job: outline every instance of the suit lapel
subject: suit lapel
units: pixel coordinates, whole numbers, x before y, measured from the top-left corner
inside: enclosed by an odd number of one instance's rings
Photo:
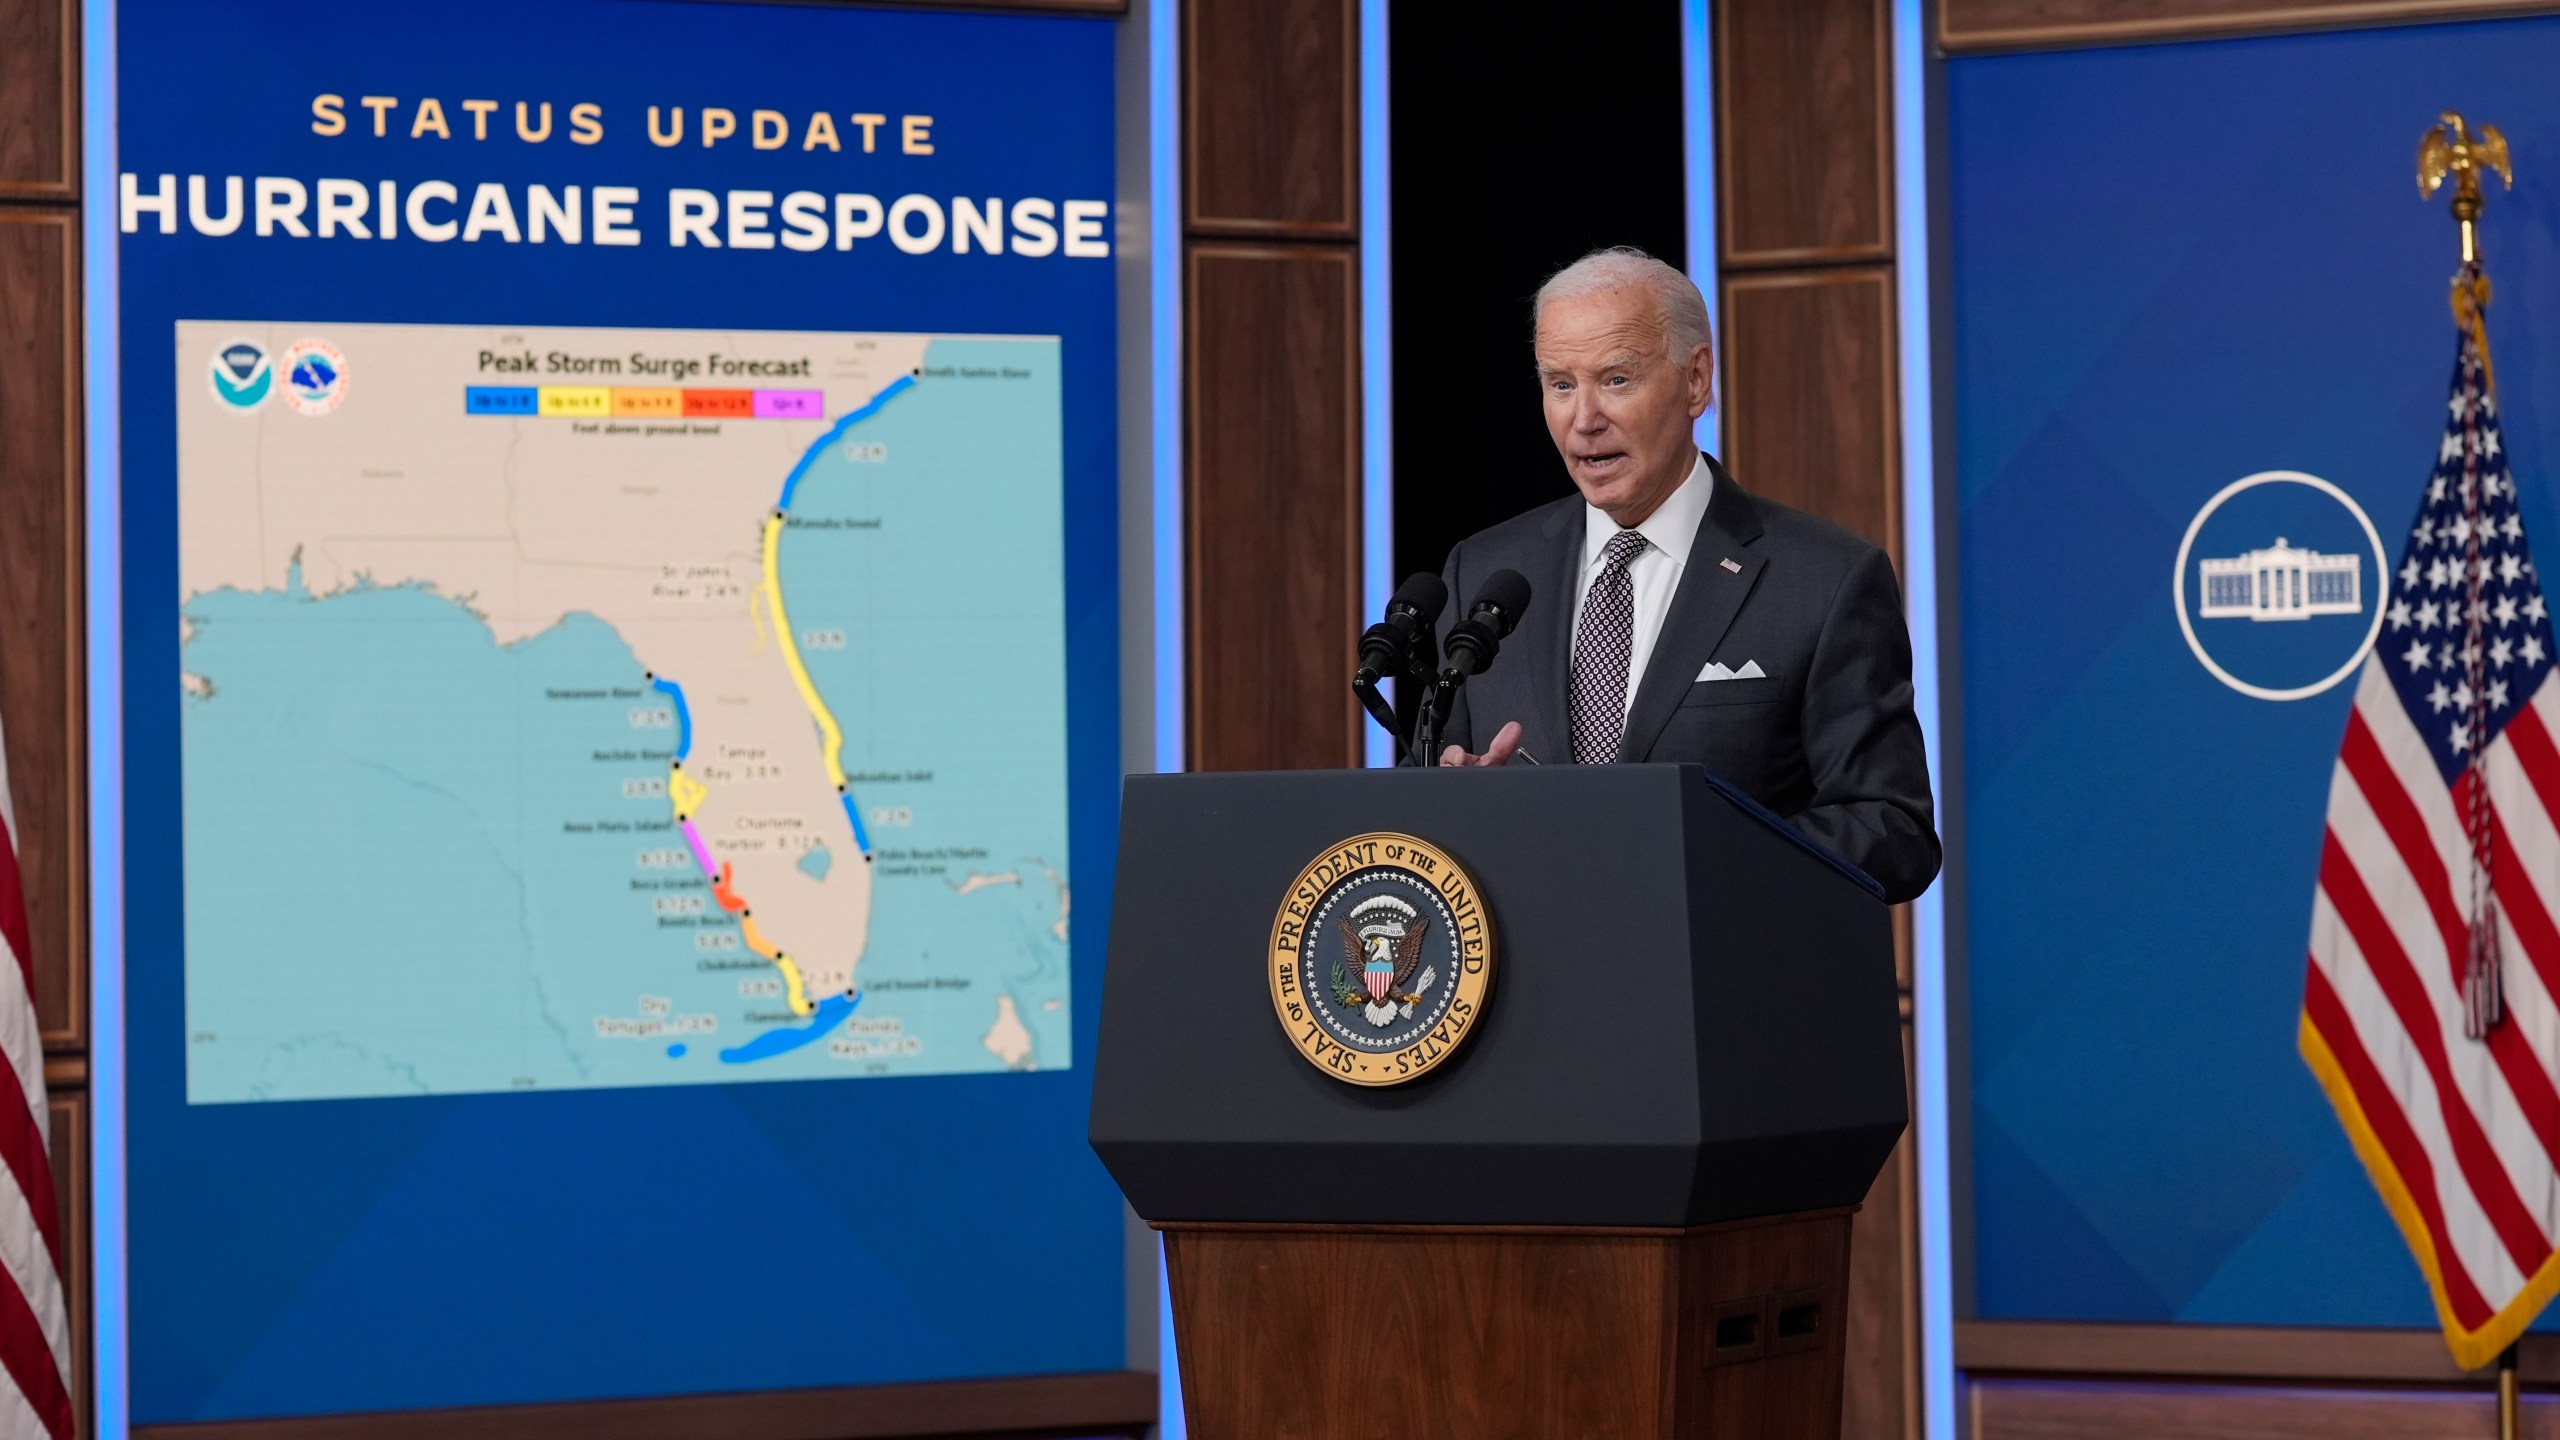
[[[1751,548],[1762,532],[1754,503],[1712,457],[1707,459],[1715,480],[1709,504],[1637,690],[1616,759],[1622,762],[1643,760],[1702,668],[1708,663],[1765,568],[1765,557]]]
[[[1537,569],[1530,577],[1533,589],[1559,598],[1553,606],[1533,606],[1530,614],[1552,619],[1546,631],[1531,638],[1526,657],[1534,663],[1534,692],[1541,729],[1531,750],[1544,761],[1571,757],[1569,685],[1571,638],[1578,580],[1585,547],[1586,529],[1584,507],[1576,496],[1574,503],[1557,506],[1540,533],[1543,552],[1536,561]]]

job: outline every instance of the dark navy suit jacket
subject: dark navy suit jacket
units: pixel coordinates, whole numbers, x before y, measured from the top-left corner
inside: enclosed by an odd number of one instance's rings
[[[1877,879],[1892,902],[1913,899],[1928,886],[1941,862],[1922,735],[1914,712],[1910,645],[1898,583],[1887,556],[1874,545],[1809,514],[1746,493],[1711,456],[1711,500],[1635,695],[1616,761],[1698,763],[1731,781],[1811,838]],[[1543,764],[1570,763],[1568,692],[1573,607],[1585,556],[1586,506],[1575,494],[1463,540],[1450,554],[1444,575],[1452,602],[1442,618],[1442,637],[1490,573],[1517,569],[1532,585],[1531,604],[1492,668],[1462,689],[1440,740],[1479,752],[1506,720],[1524,725],[1523,745]],[[1756,662],[1758,678],[1698,681],[1710,661],[1737,671]]]

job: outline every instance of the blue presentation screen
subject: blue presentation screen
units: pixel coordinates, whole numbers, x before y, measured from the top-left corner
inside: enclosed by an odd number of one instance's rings
[[[2560,541],[2551,477],[2560,449],[2560,193],[2521,157],[2560,157],[2560,22],[2513,21],[1957,60],[1947,65],[1961,728],[1961,863],[1954,910],[1964,1009],[1963,1311],[1981,1318],[2430,1327],[2436,1320],[2422,1276],[2296,1047],[2327,801],[2361,660],[2438,456],[2456,350],[2447,286],[2460,252],[2443,196],[2422,204],[2413,182],[2418,137],[2449,104],[2503,129],[2520,161],[2513,193],[2492,182],[2483,242],[2496,297],[2488,324],[2504,432],[2529,540],[2547,556]],[[2267,597],[2260,571],[2289,577],[2282,597]]]
[[[117,129],[132,1416],[137,1423],[1110,1370],[1124,1364],[1122,1203],[1083,1141],[1118,777],[1112,26],[1104,20],[616,0],[381,5],[326,26],[284,27],[258,7],[127,0],[118,9]]]

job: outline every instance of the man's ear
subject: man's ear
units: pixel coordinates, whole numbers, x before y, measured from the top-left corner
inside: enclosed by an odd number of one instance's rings
[[[1711,344],[1702,344],[1693,351],[1686,379],[1688,411],[1693,420],[1714,403],[1714,352]]]

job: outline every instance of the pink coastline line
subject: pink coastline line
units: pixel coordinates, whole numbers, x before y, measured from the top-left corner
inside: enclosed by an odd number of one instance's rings
[[[680,821],[680,827],[707,879],[716,882],[718,878],[717,869],[703,841],[690,820]]]

